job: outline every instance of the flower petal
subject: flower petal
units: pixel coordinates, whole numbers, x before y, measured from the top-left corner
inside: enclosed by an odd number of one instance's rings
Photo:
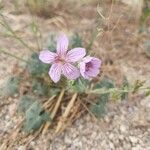
[[[86,76],[87,75],[90,77],[95,77],[99,74],[100,70],[99,68],[91,68],[90,70],[86,72]]]
[[[48,50],[44,50],[40,52],[39,58],[42,62],[47,63],[48,63],[48,64],[53,62],[56,56],[56,54],[52,52],[51,52]]]
[[[82,62],[79,64],[80,68],[80,72],[83,77],[84,77],[85,73],[85,68],[86,70],[85,65],[85,64],[86,63]]]
[[[85,63],[91,62],[90,61],[94,58],[92,57],[88,55],[89,56],[84,57],[82,61]]]
[[[79,77],[80,75],[80,73],[78,69],[74,66],[69,63],[65,63],[62,68],[62,73],[69,79],[73,80]]]
[[[74,62],[78,61],[83,58],[86,54],[86,50],[83,48],[77,47],[79,48],[75,48],[69,51],[67,54],[66,58],[68,62]]]
[[[93,57],[92,61],[91,61],[94,68],[100,68],[102,61],[100,59]]]
[[[49,72],[49,75],[51,78],[55,83],[59,81],[61,76],[62,64],[56,63],[52,65]]]
[[[66,54],[65,53],[68,49],[68,48],[69,41],[66,35],[64,34],[63,34],[59,36],[57,40],[57,53],[60,55]]]

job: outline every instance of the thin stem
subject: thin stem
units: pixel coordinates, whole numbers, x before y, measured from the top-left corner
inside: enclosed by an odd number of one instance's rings
[[[5,51],[4,49],[0,48],[0,52],[1,52],[16,59],[17,59],[26,63],[30,63],[28,61],[14,55]]]
[[[60,106],[62,100],[65,93],[65,89],[62,89],[62,90],[58,98],[58,100],[57,100],[53,110],[51,113],[50,118],[53,120]],[[51,122],[47,122],[44,127],[43,132],[42,130],[42,134],[45,134],[51,124]]]
[[[55,132],[56,134],[59,133],[59,132],[63,127],[64,120],[67,118],[73,106],[78,95],[79,94],[75,93],[74,94],[68,104],[64,113],[63,113],[61,118],[60,119],[60,120],[57,125]]]
[[[89,90],[85,92],[88,94],[90,93],[93,94],[91,93],[96,94],[106,94],[111,93],[118,92],[122,93],[120,92],[133,92],[134,90],[134,88],[124,89],[113,88],[111,89],[101,89]],[[141,90],[150,90],[150,87],[142,87],[138,89],[138,91]]]
[[[91,49],[96,38],[98,34],[98,32],[97,31],[93,31],[92,36],[90,42],[87,47],[87,51],[91,50]]]
[[[15,32],[16,31],[13,31],[9,24],[6,20],[4,16],[0,13],[1,18],[2,16],[3,22],[4,23],[0,22],[0,23],[3,27],[11,33],[15,39],[17,39],[22,45],[28,49],[33,52],[35,51],[34,48],[29,47],[28,44],[23,41]]]
[[[33,24],[36,28],[36,32],[32,32],[34,33],[34,35],[37,45],[38,52],[40,49],[41,51],[42,45],[42,34],[39,28],[39,26],[37,22],[35,17],[33,15],[28,5],[28,9],[32,18],[32,22]]]

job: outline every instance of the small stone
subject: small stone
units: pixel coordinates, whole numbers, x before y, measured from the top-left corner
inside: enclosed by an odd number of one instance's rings
[[[146,98],[142,100],[140,104],[146,108],[150,108],[150,96],[146,97]]]
[[[70,140],[72,139],[67,136],[65,136],[64,142],[67,144],[71,144],[72,141]]]
[[[139,150],[143,149],[141,146],[137,145],[136,147],[132,147],[132,150]]]
[[[131,143],[135,144],[139,141],[138,140],[137,138],[133,136],[129,136],[129,140],[130,138]]]
[[[120,127],[120,131],[123,133],[127,132],[125,131],[127,130],[125,125],[121,125]]]
[[[35,146],[36,144],[33,140],[30,144],[31,146]]]
[[[20,146],[16,149],[19,150],[26,150],[25,146]]]
[[[110,140],[114,139],[114,134],[112,133],[110,133],[109,138]]]
[[[123,135],[119,135],[119,139],[122,140],[124,140],[124,136]]]
[[[110,120],[108,116],[105,116],[104,119],[105,122],[108,123],[110,122]]]
[[[109,146],[111,150],[114,150],[115,148],[113,143],[111,142],[109,142]]]

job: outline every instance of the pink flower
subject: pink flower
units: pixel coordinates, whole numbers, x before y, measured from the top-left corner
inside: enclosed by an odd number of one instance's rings
[[[86,52],[84,48],[79,48],[81,47],[75,48],[67,52],[68,48],[69,41],[68,40],[67,36],[63,34],[64,35],[59,36],[59,37],[57,40],[57,44],[56,53],[51,52],[48,50],[44,50],[40,52],[39,59],[43,62],[48,64],[52,64],[52,65],[49,71],[49,75],[51,78],[55,83],[59,81],[61,77],[61,73],[62,74],[67,77],[67,78],[72,80],[78,78],[80,75],[79,69],[76,68],[73,64],[80,60],[81,59],[86,55]]]
[[[79,65],[80,67],[80,72],[82,76],[86,79],[90,79],[97,76],[99,74],[101,65],[101,60],[97,58],[88,56],[84,58],[83,59],[80,63]]]

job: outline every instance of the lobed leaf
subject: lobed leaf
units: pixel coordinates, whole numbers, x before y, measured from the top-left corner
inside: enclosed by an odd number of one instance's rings
[[[97,100],[95,105],[94,103],[91,107],[91,110],[94,115],[98,118],[103,117],[106,113],[106,109],[107,103],[109,100],[110,93],[106,93],[108,94],[101,94]],[[115,85],[112,79],[111,79],[107,77],[103,77],[105,78],[99,82],[99,83],[95,85],[94,89],[99,89],[103,88],[110,89],[115,87]]]
[[[30,59],[29,58],[29,63],[27,64],[27,68],[31,76],[36,77],[40,77],[40,78],[44,76],[48,76],[49,66],[50,65],[42,63],[39,59],[39,57],[37,53],[33,53]]]
[[[5,96],[3,97],[9,96],[7,97],[11,96],[15,96],[14,95],[19,93],[19,89],[20,79],[21,81],[20,77],[14,76],[12,76],[8,78],[3,84],[0,90],[1,90],[1,95],[2,97]]]
[[[68,85],[69,89],[69,90],[74,91],[80,93],[84,93],[89,86],[89,82],[86,80],[82,78],[78,78],[77,80],[73,81],[69,81]]]
[[[25,117],[25,121],[23,126],[23,130],[27,132],[32,132],[40,128],[44,122],[45,123],[46,121],[50,121],[49,114],[46,112],[45,111],[42,107],[42,106],[36,99],[29,95],[26,95],[22,97],[19,104],[19,111],[22,111],[24,113]]]

